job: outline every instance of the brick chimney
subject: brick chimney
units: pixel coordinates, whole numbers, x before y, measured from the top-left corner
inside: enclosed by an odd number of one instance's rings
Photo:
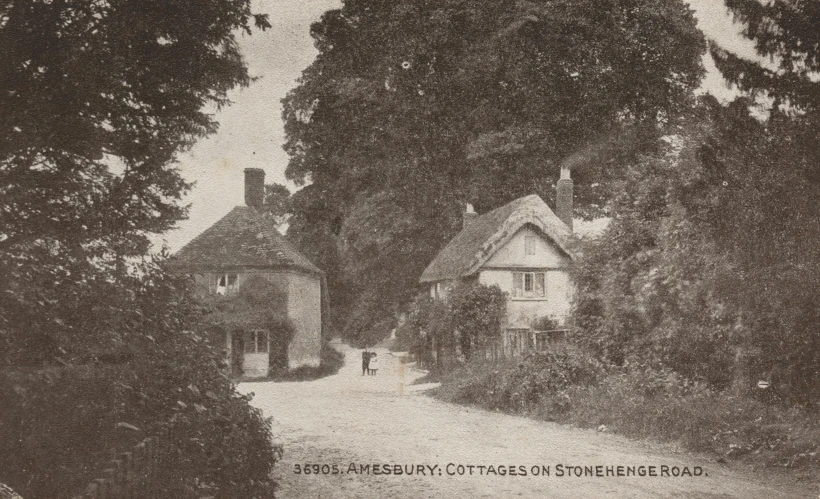
[[[573,182],[569,168],[562,166],[559,180],[557,181],[556,204],[556,216],[568,226],[572,233],[573,227]]]
[[[474,220],[478,218],[478,214],[475,212],[474,208],[471,203],[466,203],[465,211],[463,213],[463,229],[468,227]]]
[[[257,168],[247,168],[244,170],[245,176],[245,204],[250,207],[261,209],[264,202],[264,181],[265,173],[263,169]]]

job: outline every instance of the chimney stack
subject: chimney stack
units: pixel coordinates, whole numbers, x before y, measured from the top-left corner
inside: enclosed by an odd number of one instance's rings
[[[264,181],[265,173],[263,169],[257,168],[247,168],[244,170],[245,176],[245,204],[250,207],[261,209],[264,203]]]
[[[556,204],[556,216],[568,226],[572,233],[573,227],[573,182],[569,168],[562,166],[559,180],[557,181]]]
[[[463,229],[467,228],[474,220],[478,218],[478,214],[475,212],[474,208],[471,203],[466,203],[465,210],[463,214]]]

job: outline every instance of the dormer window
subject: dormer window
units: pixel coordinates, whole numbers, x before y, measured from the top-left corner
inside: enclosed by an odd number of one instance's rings
[[[225,296],[224,295],[232,293],[236,291],[237,287],[237,274],[221,274],[217,276],[216,294]]]
[[[450,289],[451,288],[442,282],[436,282],[435,284],[431,285],[431,289],[430,294],[432,298],[437,299],[445,299]]]

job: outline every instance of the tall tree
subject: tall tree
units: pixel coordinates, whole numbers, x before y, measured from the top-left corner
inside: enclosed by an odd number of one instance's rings
[[[264,497],[271,495],[270,471],[276,459],[268,423],[228,381],[219,367],[220,351],[190,330],[197,307],[178,279],[163,270],[153,259],[144,259],[149,234],[162,232],[186,214],[178,199],[187,187],[174,164],[175,154],[216,129],[214,111],[227,103],[228,90],[251,82],[237,45],[238,33],[269,26],[265,16],[252,14],[249,0],[116,0],[0,0],[0,277],[0,447],[9,450],[0,456],[4,478],[26,497],[57,497],[81,490],[101,468],[103,456],[124,451],[146,436],[156,436],[169,446],[164,476],[155,481],[163,496]]]
[[[709,96],[678,131],[668,154],[648,157],[630,168],[633,181],[621,185],[622,192],[613,204],[613,222],[600,239],[586,248],[576,279],[579,291],[574,314],[579,327],[578,338],[615,362],[631,358],[660,363],[691,378],[707,380],[718,388],[734,383],[738,389],[752,390],[758,379],[770,379],[773,391],[786,400],[809,402],[816,399],[820,385],[820,337],[815,326],[819,318],[816,304],[820,298],[820,254],[816,242],[820,235],[820,182],[816,181],[816,162],[806,161],[808,151],[816,150],[817,135],[810,121],[776,114],[763,123],[749,113],[749,100],[741,99],[724,108]]]
[[[820,152],[817,147],[820,135],[820,1],[771,0],[767,2],[748,0],[724,0],[727,6],[743,26],[743,34],[755,43],[756,50],[768,63],[745,60],[713,43],[710,51],[723,75],[751,97],[763,94],[772,99],[772,113],[764,125],[764,142],[749,141],[742,153],[736,154],[744,160],[725,171],[735,177],[729,180],[738,213],[735,217],[724,217],[722,239],[733,242],[725,250],[737,259],[746,278],[732,297],[751,328],[750,352],[766,352],[754,358],[760,371],[772,373],[791,395],[802,400],[816,399],[820,378],[816,353],[820,336],[813,325],[817,321],[815,304],[820,294],[816,282],[818,256],[815,249],[820,215],[816,200],[820,192]]]
[[[292,201],[291,200],[291,194],[288,188],[284,185],[275,183],[265,185],[264,202],[263,209],[269,216],[273,217],[274,222],[280,230],[289,222]]]
[[[820,83],[816,76],[820,67],[820,2],[815,1],[773,0],[763,3],[756,0],[725,0],[726,5],[734,15],[736,20],[743,24],[743,35],[755,42],[755,47],[759,55],[770,60],[772,64],[764,65],[757,61],[746,60],[712,43],[711,52],[719,69],[725,77],[745,92],[755,93],[764,92],[774,99],[777,105],[784,104],[798,109],[820,111]]]
[[[5,277],[0,285],[0,335],[6,343],[21,335],[41,346],[28,351],[33,355],[54,356],[77,345],[71,325],[48,311],[59,300],[93,301],[87,281],[115,279],[125,258],[144,254],[148,247],[148,234],[165,231],[186,214],[178,201],[187,187],[174,164],[175,154],[218,127],[212,112],[227,103],[227,90],[251,82],[236,42],[237,32],[269,27],[266,16],[252,14],[249,1],[205,0],[192,9],[190,2],[135,0],[104,2],[92,0],[0,1],[0,188],[0,273]]]
[[[323,208],[308,215],[318,222],[292,229],[315,233],[301,238],[326,240],[344,267],[343,294],[355,296],[361,310],[348,314],[350,335],[362,335],[390,314],[414,292],[417,277],[436,252],[456,231],[463,203],[470,202],[482,212],[524,194],[537,193],[551,201],[559,163],[583,145],[609,139],[604,134],[628,125],[642,130],[643,148],[654,146],[654,128],[680,111],[703,74],[700,57],[706,47],[689,8],[680,0],[594,1],[590,0],[486,1],[471,0],[387,2],[372,0],[347,0],[341,9],[329,12],[311,30],[320,54],[284,102],[290,180],[313,183],[312,193]],[[614,162],[575,169],[578,202],[581,213],[599,214],[609,194],[606,179],[619,176]]]

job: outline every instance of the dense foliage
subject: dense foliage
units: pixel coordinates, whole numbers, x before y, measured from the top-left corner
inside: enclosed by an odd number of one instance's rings
[[[452,327],[457,331],[462,353],[469,359],[473,345],[480,348],[486,346],[499,338],[506,317],[507,295],[496,285],[490,286],[474,283],[455,287],[447,298],[452,318]]]
[[[588,248],[577,274],[580,290],[575,312],[580,329],[577,338],[617,364],[633,357],[671,368],[689,378],[706,380],[719,389],[732,384],[741,391],[753,390],[757,380],[771,381],[774,397],[764,391],[757,395],[810,404],[820,399],[820,336],[817,332],[820,269],[816,242],[820,236],[820,212],[815,201],[820,195],[820,159],[816,145],[820,139],[817,72],[819,65],[817,5],[813,2],[725,0],[747,37],[753,41],[760,55],[770,58],[769,62],[744,60],[714,44],[711,51],[723,75],[751,97],[766,96],[753,102],[762,113],[750,114],[753,100],[740,99],[724,108],[707,99],[673,133],[675,138],[666,156],[647,156],[633,167],[634,184],[627,183],[613,205],[614,220],[602,240]]]
[[[614,219],[600,240],[588,247],[575,275],[580,289],[574,315],[579,328],[577,340],[592,347],[616,364],[633,357],[671,368],[691,379],[703,379],[720,388],[735,382],[738,389],[750,390],[759,379],[770,380],[779,397],[806,402],[817,400],[820,381],[818,350],[820,336],[816,332],[819,260],[815,242],[820,235],[820,213],[814,201],[820,193],[815,163],[805,160],[813,156],[818,132],[799,119],[788,119],[776,112],[763,124],[749,114],[746,101],[740,100],[725,108],[706,98],[701,108],[688,119],[664,156],[648,157],[634,167],[635,182],[623,184],[623,192],[613,204]]]
[[[394,326],[396,315],[417,291],[417,278],[436,253],[457,231],[464,202],[472,203],[481,212],[534,192],[551,202],[560,162],[573,165],[579,213],[599,214],[611,192],[607,180],[619,176],[621,162],[589,161],[601,144],[617,144],[615,156],[628,156],[655,145],[656,127],[679,111],[702,76],[700,57],[706,46],[685,3],[678,0],[641,0],[630,2],[592,0],[410,1],[346,0],[341,9],[330,11],[311,29],[320,54],[284,101],[290,180],[311,184],[295,194],[289,235],[305,253],[326,270],[337,322],[347,337],[362,342],[383,336]]]
[[[185,497],[176,487],[184,486],[220,497],[270,497],[273,485],[269,477],[277,452],[271,445],[270,423],[248,404],[249,398],[238,394],[226,376],[221,343],[213,344],[193,329],[200,305],[192,301],[183,283],[152,265],[144,265],[137,276],[107,289],[108,301],[94,304],[112,317],[106,325],[116,331],[122,341],[113,345],[100,344],[100,350],[83,365],[56,366],[43,369],[21,367],[5,369],[0,377],[0,421],[1,468],[3,479],[26,497],[57,498],[75,493],[102,471],[98,467],[116,451],[130,450],[135,442],[147,436],[158,436],[173,454],[163,456],[168,473],[163,475],[169,482],[157,484],[171,497]]]
[[[40,361],[81,355],[87,343],[99,341],[110,330],[102,325],[79,324],[96,318],[81,311],[93,305],[102,281],[110,282],[121,277],[123,260],[146,253],[150,234],[164,232],[185,215],[178,201],[187,187],[173,162],[177,153],[217,128],[213,110],[227,104],[228,90],[251,82],[236,42],[237,29],[250,32],[252,24],[265,29],[269,24],[265,16],[251,14],[249,1],[206,0],[193,8],[185,1],[153,2],[134,0],[120,2],[7,0],[0,3],[0,114],[0,275],[4,275],[0,295],[0,340],[10,348],[3,360]]]
[[[186,214],[179,201],[187,187],[174,163],[177,153],[217,128],[214,111],[227,104],[227,91],[251,82],[236,41],[237,33],[270,26],[265,16],[252,14],[249,1],[204,0],[194,7],[187,1],[5,0],[0,1],[0,230],[0,348],[2,407],[0,475],[26,497],[58,497],[92,475],[111,450],[123,450],[138,437],[157,434],[175,451],[171,470],[180,482],[209,488],[205,492],[221,497],[256,497],[270,494],[268,474],[275,459],[268,424],[229,383],[218,364],[218,356],[206,339],[190,332],[186,288],[146,258],[150,235],[165,231]]]
[[[288,347],[295,333],[294,325],[287,319],[287,292],[263,277],[252,275],[242,282],[237,293],[225,296],[203,293],[199,293],[199,301],[203,308],[199,328],[209,331],[212,342],[223,345],[228,334],[244,337],[248,333],[259,330],[267,332],[269,340],[269,350],[270,368],[275,369],[287,368]]]
[[[451,311],[446,301],[431,298],[428,294],[421,294],[414,299],[409,308],[404,322],[398,326],[396,331],[397,347],[410,351],[422,366],[433,366],[433,349],[442,347],[454,348],[456,343]]]
[[[506,312],[506,294],[495,285],[489,286],[477,283],[460,283],[449,290],[445,299],[434,299],[425,294],[418,296],[411,305],[404,321],[397,329],[396,335],[399,345],[408,349],[424,364],[428,364],[434,347],[438,355],[445,351],[451,355],[455,355],[457,346],[462,356],[469,359],[473,349],[487,346],[499,339]]]
[[[292,207],[291,194],[288,188],[281,184],[273,183],[271,184],[266,184],[264,188],[264,198],[263,211],[270,215],[277,227],[280,231],[288,224]]]
[[[764,132],[746,143],[736,144],[736,160],[728,171],[739,188],[732,190],[732,207],[738,210],[720,227],[729,233],[724,245],[739,262],[743,277],[733,298],[752,334],[747,338],[753,347],[751,357],[756,369],[779,379],[790,396],[804,401],[820,399],[820,357],[816,354],[820,338],[816,328],[820,290],[816,285],[818,273],[816,241],[820,232],[820,214],[815,201],[820,191],[820,150],[816,147],[820,136],[820,82],[817,77],[820,66],[820,5],[816,2],[794,2],[775,0],[762,4],[748,0],[726,0],[726,4],[744,28],[742,33],[754,43],[758,54],[769,62],[744,60],[714,44],[711,52],[722,74],[751,97],[763,95],[769,98],[770,115]],[[738,128],[748,131],[747,120],[740,119]]]
[[[758,54],[769,62],[752,61],[740,57],[714,43],[711,47],[711,53],[724,77],[744,91],[753,95],[762,93],[774,100],[774,107],[784,106],[807,111],[820,112],[820,81],[815,77],[820,68],[820,31],[817,26],[820,15],[820,4],[815,1],[772,0],[767,2],[760,2],[756,0],[725,0],[725,4],[735,16],[735,20],[743,25],[743,35],[753,41]]]
[[[447,395],[447,400],[452,402],[478,405],[493,410],[503,410],[516,413],[531,413],[535,411],[546,411],[553,418],[568,410],[570,406],[568,391],[574,388],[595,386],[605,374],[604,366],[587,352],[569,344],[555,343],[542,351],[533,353],[522,359],[500,364],[485,363],[482,359],[467,365],[462,370],[445,377],[443,389]]]

